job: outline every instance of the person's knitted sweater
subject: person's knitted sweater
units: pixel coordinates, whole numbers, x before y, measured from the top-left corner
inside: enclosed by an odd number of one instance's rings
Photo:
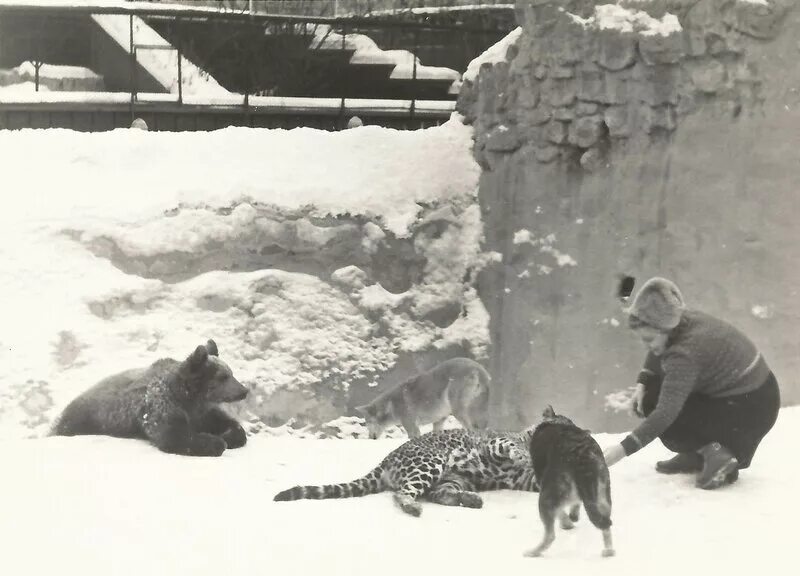
[[[732,325],[702,312],[691,310],[684,310],[679,324],[670,332],[664,352],[659,356],[649,352],[638,381],[646,386],[653,381],[661,381],[661,389],[656,407],[638,427],[622,441],[626,455],[632,454],[659,436],[675,421],[690,394],[697,393],[712,397],[723,397],[743,394],[756,389],[766,380],[770,372],[766,362],[750,339]]]

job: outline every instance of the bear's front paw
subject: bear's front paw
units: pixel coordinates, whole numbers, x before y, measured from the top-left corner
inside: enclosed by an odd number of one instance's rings
[[[191,455],[198,456],[205,456],[216,457],[221,455],[227,447],[226,442],[221,437],[205,433],[200,433],[196,435],[192,444]]]
[[[222,438],[225,442],[228,449],[233,449],[245,446],[247,439],[246,433],[240,425],[235,424],[222,434]]]

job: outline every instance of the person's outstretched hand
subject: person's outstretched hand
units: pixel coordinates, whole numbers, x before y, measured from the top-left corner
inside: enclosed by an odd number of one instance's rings
[[[611,467],[626,456],[625,452],[621,444],[614,444],[604,450],[603,454],[606,461],[607,466]]]

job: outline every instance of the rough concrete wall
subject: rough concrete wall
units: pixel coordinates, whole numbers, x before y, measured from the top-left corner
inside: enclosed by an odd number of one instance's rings
[[[474,155],[484,169],[479,190],[488,247],[503,254],[503,263],[483,272],[479,290],[491,316],[493,349],[490,370],[500,383],[491,405],[495,424],[515,427],[531,421],[548,402],[597,430],[620,430],[633,422],[605,407],[607,395],[632,385],[645,352],[626,328],[614,291],[620,274],[629,274],[641,281],[656,274],[673,278],[682,288],[688,304],[725,318],[746,331],[762,349],[782,385],[784,404],[800,401],[797,377],[800,360],[798,281],[800,277],[798,186],[800,179],[800,12],[790,0],[682,0],[622,2],[623,6],[643,11],[627,31],[600,27],[595,0],[529,0],[516,3],[523,34],[508,51],[507,62],[484,65],[475,81],[464,84],[458,108],[475,127]],[[680,29],[666,34],[652,33],[654,21],[666,31],[675,15]]]

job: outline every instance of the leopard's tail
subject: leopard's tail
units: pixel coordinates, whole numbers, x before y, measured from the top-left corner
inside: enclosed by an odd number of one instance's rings
[[[317,486],[297,486],[283,491],[274,496],[274,501],[288,501],[304,499],[326,499],[358,497],[383,491],[385,487],[382,477],[384,467],[378,466],[362,478],[346,483]]]

